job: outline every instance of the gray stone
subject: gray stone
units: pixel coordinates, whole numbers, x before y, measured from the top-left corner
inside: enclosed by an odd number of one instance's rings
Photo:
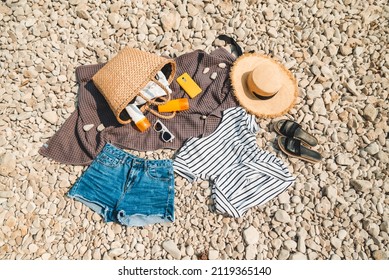
[[[111,249],[108,253],[109,256],[112,257],[116,257],[123,254],[125,251],[125,249],[121,248],[113,248],[115,249]]]
[[[114,12],[119,12],[122,4],[121,2],[117,2],[115,3],[114,3],[109,6],[109,10],[111,13]]]
[[[334,254],[332,256],[331,254],[330,260],[341,260],[341,259],[338,255]]]
[[[213,4],[207,4],[204,9],[205,12],[212,15],[216,12],[216,10]]]
[[[299,252],[295,253],[289,258],[292,260],[307,260],[307,256],[306,255]]]
[[[72,243],[68,242],[67,244],[66,242],[65,248],[68,254],[73,254],[74,245]]]
[[[349,154],[338,154],[335,160],[337,164],[346,166],[353,165],[354,163],[354,162],[349,156]]]
[[[41,258],[43,259],[41,260],[49,260],[51,256],[49,253],[46,253],[42,254]],[[99,257],[98,259],[100,259]]]
[[[291,251],[297,248],[297,243],[293,240],[286,240],[285,242],[284,240],[284,245],[287,250]]]
[[[370,181],[364,180],[356,180],[352,179],[351,181],[350,179],[350,184],[356,191],[363,192],[368,192],[370,191],[372,187],[372,183]]]
[[[330,240],[331,245],[336,249],[339,249],[342,243],[342,241],[340,239],[336,237],[332,237]]]
[[[257,246],[255,245],[248,245],[245,250],[245,259],[248,260],[253,260],[257,254],[258,253],[257,250]]]
[[[243,233],[243,237],[245,241],[248,245],[252,244],[256,244],[259,240],[259,233],[257,229],[252,226],[250,226],[250,227],[244,230]]]
[[[54,111],[50,111],[46,112],[42,114],[42,118],[46,120],[47,121],[52,124],[56,124],[58,120],[58,117],[56,112]]]
[[[346,230],[342,229],[341,230],[340,229],[338,233],[338,237],[340,240],[344,240],[346,238],[347,234],[348,234]]]
[[[305,238],[307,237],[303,236],[299,236],[298,238],[297,245],[297,250],[302,253],[305,253],[306,251]]]
[[[284,204],[289,203],[290,199],[290,197],[289,193],[285,191],[286,192],[281,193],[278,197],[279,203]]]
[[[389,222],[387,221],[383,221],[385,222],[382,222],[380,226],[380,230],[384,232],[389,233]]]
[[[325,187],[324,191],[326,196],[332,201],[335,201],[337,197],[337,191],[336,187],[335,187],[331,185],[326,187]]]
[[[7,144],[7,140],[5,136],[0,136],[0,147],[5,146]]]
[[[331,70],[328,66],[324,65],[321,68],[321,72],[324,76],[328,78],[332,78],[333,74]]]
[[[376,155],[379,161],[383,163],[388,164],[389,162],[389,153],[383,151],[379,151]]]
[[[26,207],[26,209],[28,213],[32,213],[36,208],[35,202],[34,204],[31,200],[30,203],[29,201]]]
[[[33,189],[30,185],[28,188],[27,186],[26,193],[26,200],[31,200],[33,199],[34,191],[33,193]]]
[[[340,48],[340,52],[343,56],[347,56],[351,54],[352,54],[352,48],[346,45],[341,45]]]
[[[219,251],[211,249],[210,248],[208,255],[208,259],[211,260],[215,260],[219,259]]]
[[[363,47],[356,47],[354,50],[354,54],[357,56],[359,56],[363,53],[364,49]]]
[[[308,89],[307,91],[307,95],[310,99],[314,99],[318,98],[322,96],[323,92],[324,89],[322,85],[315,85],[311,88],[313,89]]]
[[[178,13],[174,12],[175,13],[163,13],[160,18],[161,18],[162,27],[165,32],[167,32],[171,31],[177,26],[177,22],[180,17]]]
[[[14,196],[14,192],[10,191],[0,191],[0,198],[10,198]]]
[[[274,16],[274,14],[272,10],[268,8],[269,9],[265,9],[263,12],[263,14],[266,20],[268,21],[273,20]]]
[[[273,27],[269,27],[267,31],[268,35],[273,38],[277,38],[278,34],[277,30]]]
[[[9,152],[5,152],[7,153],[0,155],[0,175],[5,176],[6,176],[10,173],[16,169],[16,158],[14,154]]]
[[[331,56],[335,56],[338,52],[338,47],[337,47],[333,44],[331,44],[327,47],[329,55]]]
[[[32,17],[28,18],[27,18],[25,22],[25,25],[27,28],[32,26],[36,23],[36,19],[34,18],[30,18]]]
[[[380,149],[379,145],[375,142],[374,142],[370,144],[365,148],[365,150],[369,155],[373,155],[377,154],[380,150]]]
[[[373,122],[376,118],[378,114],[378,110],[371,104],[368,104],[364,109],[363,114],[364,112],[364,117],[369,121]]]
[[[111,25],[115,25],[120,22],[121,16],[117,13],[111,13],[107,16],[109,17],[107,18]]]
[[[274,216],[276,220],[282,223],[286,223],[290,222],[290,217],[288,213],[284,210],[279,209],[279,210],[276,211],[275,216]]]
[[[35,244],[30,244],[28,247],[28,248],[31,254],[32,253],[36,253],[38,251],[39,247]]]
[[[362,224],[364,229],[371,235],[377,237],[379,233],[380,229],[379,226],[371,221],[367,220],[364,220]]]
[[[326,114],[327,116],[327,112],[323,99],[320,97],[315,99],[313,104],[312,107],[312,111],[317,113],[317,114],[325,116]]]
[[[189,16],[193,17],[197,15],[199,13],[199,9],[197,9],[194,5],[190,4],[188,4],[187,9]]]
[[[88,6],[84,4],[81,4],[76,7],[76,15],[81,18],[86,20],[89,19],[90,16],[87,10],[88,8]]]
[[[151,254],[154,255],[158,252],[162,251],[162,249],[160,245],[156,244],[152,247],[151,252]]]
[[[354,80],[349,80],[346,84],[347,89],[353,94],[357,96],[359,95],[357,88],[355,84]]]
[[[138,243],[135,245],[135,250],[139,252],[146,250],[145,249],[145,245]]]
[[[321,250],[321,246],[320,246],[311,238],[312,239],[307,239],[305,242],[307,247],[315,251],[319,251]]]
[[[374,251],[372,255],[375,260],[386,260],[388,259],[387,255],[384,251],[380,250],[375,250],[377,251]]]
[[[287,260],[289,258],[290,254],[291,253],[287,250],[283,249],[281,249],[278,255],[277,259],[280,260]]]
[[[186,254],[189,256],[193,256],[194,254],[194,250],[192,246],[193,245],[188,245],[186,248]]]
[[[163,249],[167,251],[173,258],[177,259],[181,259],[181,252],[178,248],[176,244],[171,240],[166,240],[168,241],[164,241],[162,244]]]

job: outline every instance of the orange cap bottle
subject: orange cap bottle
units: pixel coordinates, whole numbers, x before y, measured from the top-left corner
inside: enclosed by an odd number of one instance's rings
[[[178,99],[172,100],[165,104],[161,105],[158,106],[158,111],[161,112],[170,112],[181,111],[189,109],[189,103],[187,98],[182,98]]]
[[[132,104],[130,104],[125,108],[128,113],[134,122],[137,128],[142,132],[146,131],[151,125],[149,121],[143,114],[136,105]]]

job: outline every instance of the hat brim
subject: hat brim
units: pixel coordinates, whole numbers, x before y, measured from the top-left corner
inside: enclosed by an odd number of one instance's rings
[[[259,117],[265,117],[274,118],[286,114],[295,104],[298,94],[298,89],[297,82],[292,73],[281,64],[269,57],[264,55],[253,53],[246,53],[239,57],[235,62],[230,73],[231,84],[235,95],[240,105],[246,109],[249,112]],[[273,97],[266,99],[260,99],[250,92],[247,85],[247,75],[264,60],[269,60],[280,68],[280,70],[282,81],[282,87]]]

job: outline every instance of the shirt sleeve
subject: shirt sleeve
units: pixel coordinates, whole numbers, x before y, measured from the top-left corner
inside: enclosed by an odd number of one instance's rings
[[[247,122],[248,128],[251,133],[255,134],[259,132],[259,126],[257,122],[256,123],[256,119],[255,115],[249,114],[247,114]]]
[[[185,178],[190,182],[197,180],[197,176],[191,171],[188,165],[185,160],[178,155],[174,158],[173,164],[174,172]]]

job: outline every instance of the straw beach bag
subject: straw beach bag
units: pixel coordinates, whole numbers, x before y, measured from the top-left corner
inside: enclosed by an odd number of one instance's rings
[[[141,92],[148,82],[152,81],[159,85],[166,93],[166,98],[161,98],[163,102],[157,102],[149,99],[142,110],[148,110],[162,118],[173,118],[174,114],[168,116],[160,114],[150,108],[148,104],[160,105],[165,103],[170,100],[170,94],[162,83],[155,78],[158,71],[163,71],[170,85],[174,77],[176,69],[176,65],[174,60],[165,58],[157,55],[136,49],[125,47],[101,69],[93,76],[92,80],[97,88],[105,98],[119,123],[126,124],[132,122],[124,108],[138,95],[147,100]]]

